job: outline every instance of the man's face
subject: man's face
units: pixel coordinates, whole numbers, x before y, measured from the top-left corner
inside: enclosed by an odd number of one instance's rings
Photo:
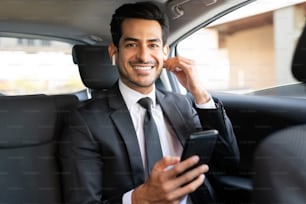
[[[131,88],[144,94],[150,92],[156,79],[158,78],[162,70],[163,62],[167,57],[168,51],[168,47],[163,47],[162,38],[162,32],[161,27],[157,21],[140,19],[125,19],[122,24],[122,36],[119,42],[119,48],[116,54],[117,63],[122,81]]]

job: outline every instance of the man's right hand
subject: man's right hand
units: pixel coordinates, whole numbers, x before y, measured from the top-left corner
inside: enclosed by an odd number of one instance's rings
[[[171,204],[178,204],[185,196],[194,191],[201,185],[203,184],[205,178],[204,173],[208,172],[208,165],[202,165],[192,168],[194,166],[199,162],[199,156],[193,156],[181,162],[179,157],[165,157],[156,163],[153,168],[150,175],[144,184],[136,188],[132,194],[132,204],[151,204],[155,203],[162,204],[160,203]]]

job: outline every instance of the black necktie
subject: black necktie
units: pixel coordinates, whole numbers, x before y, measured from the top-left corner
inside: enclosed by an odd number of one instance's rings
[[[151,108],[152,100],[148,97],[147,97],[140,99],[138,102],[142,107],[146,109],[146,113],[144,119],[144,132],[145,144],[146,152],[147,168],[148,176],[153,166],[156,162],[162,158],[162,152],[160,142],[156,125],[152,116]]]

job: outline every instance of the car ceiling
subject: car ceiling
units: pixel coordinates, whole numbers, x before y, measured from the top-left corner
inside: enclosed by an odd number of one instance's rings
[[[34,35],[44,36],[48,38],[59,38],[76,43],[103,44],[108,44],[111,39],[109,29],[109,22],[114,11],[119,5],[129,2],[137,2],[139,1],[116,0],[1,0],[0,9],[0,36],[16,36],[23,37],[25,33],[28,37]],[[160,3],[170,19],[170,29],[169,44],[173,43],[188,30],[192,30],[201,24],[204,25],[214,19],[219,12],[226,10],[231,11],[235,5],[241,6],[254,0],[160,0],[155,0],[155,2]]]

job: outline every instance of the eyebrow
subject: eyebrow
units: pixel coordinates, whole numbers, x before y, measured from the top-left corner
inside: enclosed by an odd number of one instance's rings
[[[129,41],[133,41],[136,42],[140,40],[135,38],[129,37],[126,38],[122,41],[126,42]],[[147,40],[147,42],[161,42],[161,40],[157,38],[155,38]]]

